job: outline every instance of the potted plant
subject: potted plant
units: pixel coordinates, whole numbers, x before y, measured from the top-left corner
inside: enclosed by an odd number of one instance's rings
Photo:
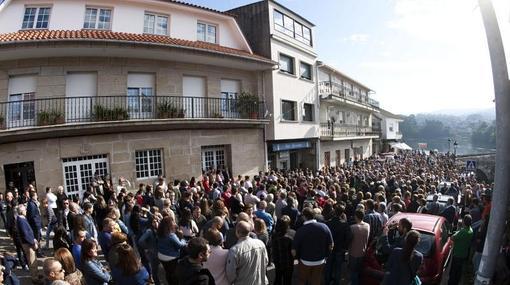
[[[50,125],[51,123],[51,116],[50,112],[46,111],[39,111],[37,114],[37,125],[39,126],[43,126]]]
[[[3,115],[0,115],[0,129],[4,129],[6,128],[5,123],[5,119]]]
[[[158,103],[157,108],[157,118],[160,119],[172,118],[176,116],[178,111],[176,107],[171,103],[167,101],[165,101],[161,103]]]
[[[212,118],[224,118],[224,117],[221,113],[215,112],[212,114]]]
[[[185,118],[185,109],[181,108],[179,110],[178,108],[177,114],[177,118]]]
[[[64,124],[65,122],[65,117],[63,113],[59,110],[55,110],[50,112],[50,124]]]
[[[121,107],[117,107],[112,110],[113,116],[113,120],[128,120],[129,118],[129,114],[127,110],[127,109]]]
[[[241,118],[246,119],[250,118],[251,119],[256,119],[257,117],[258,102],[259,98],[251,93],[243,90],[237,100],[236,106],[237,110],[240,114]]]
[[[106,107],[105,109],[102,105],[96,104],[98,105],[94,105],[93,110],[92,117],[93,117],[95,121],[104,121],[106,120],[107,112]]]

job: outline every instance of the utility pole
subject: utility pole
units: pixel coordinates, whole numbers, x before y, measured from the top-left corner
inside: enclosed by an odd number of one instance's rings
[[[488,233],[485,243],[481,261],[477,273],[475,284],[479,285],[486,284],[491,284],[491,280],[495,273],[497,257],[500,249],[505,227],[505,223],[508,213],[507,208],[509,195],[510,181],[510,142],[510,81],[508,77],[507,65],[501,36],[493,6],[490,0],[478,0],[486,33],[491,61],[495,94],[496,116],[496,153],[495,186],[492,197],[492,206],[488,228]]]

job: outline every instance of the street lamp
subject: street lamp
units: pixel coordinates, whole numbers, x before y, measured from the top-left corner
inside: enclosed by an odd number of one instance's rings
[[[448,138],[448,154],[452,153],[451,152],[451,138]]]
[[[456,152],[458,145],[457,141],[455,140],[453,145],[454,149],[454,154],[456,157]]]

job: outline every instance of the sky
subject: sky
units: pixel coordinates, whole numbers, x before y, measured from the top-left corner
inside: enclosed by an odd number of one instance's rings
[[[382,107],[394,113],[403,114],[438,112],[449,113],[494,108],[494,94],[491,67],[486,36],[477,0],[278,0],[278,2],[309,20],[316,25],[313,36],[318,59],[334,67],[372,89],[375,92],[372,97],[380,102]],[[492,0],[498,19],[506,50],[507,66],[510,61],[510,0]],[[225,10],[254,2],[256,0],[186,0],[192,3],[220,10]]]

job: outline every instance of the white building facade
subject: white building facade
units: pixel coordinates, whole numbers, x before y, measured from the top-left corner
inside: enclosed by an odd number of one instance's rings
[[[399,115],[394,114],[384,109],[380,109],[380,112],[376,116],[376,120],[380,122],[381,130],[381,143],[380,147],[382,152],[396,152],[400,150],[409,150],[410,148],[407,144],[401,143],[403,136],[399,128],[399,123],[403,121],[403,117]]]
[[[318,91],[320,98],[320,166],[334,167],[350,161],[366,158],[370,156],[377,151],[374,147],[374,141],[379,138],[379,133],[372,125],[373,116],[379,112],[378,102],[370,98],[371,90],[367,87],[344,74],[332,67],[320,62],[318,64]]]
[[[317,154],[319,146],[319,122],[318,109],[319,103],[317,93],[315,64],[317,56],[314,46],[314,25],[304,18],[275,1],[265,0],[227,11],[236,16],[242,30],[256,53],[270,58],[278,63],[278,67],[271,72],[265,72],[265,94],[272,94],[271,98],[266,98],[270,115],[270,124],[266,127],[267,153],[269,167],[275,169],[316,168],[319,162]]]

